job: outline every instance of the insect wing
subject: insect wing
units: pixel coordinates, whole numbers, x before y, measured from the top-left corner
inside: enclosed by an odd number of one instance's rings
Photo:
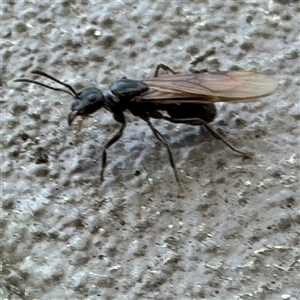
[[[224,101],[225,102],[238,102],[249,101],[260,97],[264,97],[273,93],[277,85],[275,81],[269,76],[248,71],[230,71],[226,72],[207,73],[187,74],[180,74],[169,77],[160,77],[149,79],[143,81],[149,86],[149,90],[141,95],[135,100],[144,102],[148,101],[167,104],[183,102],[188,103],[200,102],[207,103]]]

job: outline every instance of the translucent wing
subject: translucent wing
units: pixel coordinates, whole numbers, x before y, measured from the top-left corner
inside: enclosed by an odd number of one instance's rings
[[[167,104],[176,103],[191,103],[200,102],[204,103],[221,102],[237,102],[250,101],[260,97],[264,97],[273,93],[276,87],[277,83],[269,76],[248,71],[239,70],[237,71],[220,72],[212,73],[182,74],[170,76],[172,77],[159,77],[146,80],[142,80],[149,86],[149,90],[132,100],[134,101],[163,103]]]

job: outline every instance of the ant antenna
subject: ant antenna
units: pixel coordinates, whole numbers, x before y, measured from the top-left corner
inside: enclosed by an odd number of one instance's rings
[[[56,88],[34,80],[23,78],[25,79],[17,79],[13,81],[15,82],[26,82],[35,84],[57,91],[59,91],[67,93],[73,97],[78,95],[74,89],[73,88],[73,87],[68,84],[65,83],[42,71],[36,70],[34,70],[30,73],[40,75],[50,79],[68,88],[70,91],[64,89]]]

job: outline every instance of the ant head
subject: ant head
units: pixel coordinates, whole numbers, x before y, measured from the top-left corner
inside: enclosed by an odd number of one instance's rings
[[[99,89],[92,87],[85,89],[78,94],[73,87],[65,83],[42,71],[35,70],[30,73],[43,76],[54,81],[67,88],[69,90],[53,87],[48,85],[34,80],[23,78],[18,79],[13,81],[18,82],[23,82],[32,83],[57,91],[65,92],[74,97],[74,101],[71,106],[71,112],[68,116],[68,122],[70,126],[74,120],[78,116],[86,116],[94,112],[102,107],[104,103],[104,97],[102,93]]]
[[[71,112],[68,117],[68,122],[70,126],[74,120],[77,116],[85,116],[89,115],[93,113],[102,107],[104,103],[104,97],[102,93],[99,89],[92,87],[83,90],[74,97],[74,101],[71,105]]]

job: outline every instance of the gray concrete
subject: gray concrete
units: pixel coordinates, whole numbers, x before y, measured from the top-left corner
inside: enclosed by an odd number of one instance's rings
[[[252,1],[248,4],[225,1],[171,1],[56,1],[2,1],[2,98],[1,102],[2,180],[2,260],[1,299],[180,299],[299,299],[299,248],[299,123],[300,117],[299,94],[299,1]],[[177,198],[178,190],[165,150],[157,141],[143,121],[127,114],[128,124],[124,137],[108,151],[108,167],[104,184],[99,187],[100,157],[103,145],[119,127],[108,111],[100,111],[86,122],[81,133],[75,136],[76,124],[69,128],[66,121],[72,99],[67,94],[51,91],[32,84],[14,83],[14,79],[25,76],[33,69],[41,69],[74,86],[78,90],[91,85],[104,89],[123,76],[135,79],[151,78],[157,63],[165,63],[176,70],[189,71],[191,61],[214,46],[216,51],[194,69],[226,70],[236,67],[268,74],[279,82],[275,94],[254,103],[240,104],[218,104],[219,116],[212,125],[239,149],[256,152],[254,158],[245,160],[204,130],[189,126],[169,124],[161,121],[152,122],[168,141],[174,154],[185,193],[185,199]]]

